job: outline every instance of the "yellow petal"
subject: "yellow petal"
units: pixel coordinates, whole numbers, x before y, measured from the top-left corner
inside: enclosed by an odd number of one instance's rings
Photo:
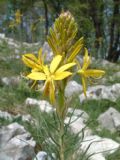
[[[34,56],[36,55],[30,54],[26,54],[22,56],[22,59],[23,61],[28,67],[33,68],[37,68],[41,69],[41,67],[39,63],[38,64],[38,59]]]
[[[67,61],[69,62],[73,61],[75,57],[76,57],[83,47],[83,43],[84,41],[83,37],[81,38],[75,43],[71,49],[72,50],[70,55]]]
[[[75,63],[69,63],[67,64],[66,64],[59,68],[56,72],[57,73],[58,72],[62,72],[70,68],[75,65],[77,64]]]
[[[82,76],[82,83],[84,95],[86,96],[86,80],[84,76]]]
[[[50,65],[50,72],[53,73],[54,73],[57,68],[59,65],[62,59],[62,56],[60,55],[58,55],[54,57]]]
[[[66,78],[71,75],[72,75],[72,73],[67,71],[63,71],[65,72],[59,72],[55,73],[54,78],[54,80],[61,80]]]
[[[25,54],[21,57],[26,60],[27,59],[28,60],[32,60],[30,61],[36,62],[37,60],[37,59],[34,54],[30,53],[26,53],[28,54]]]
[[[33,72],[39,72],[39,70],[40,69],[34,68],[30,71]]]
[[[85,71],[85,76],[87,77],[98,78],[104,75],[106,73],[102,70],[94,70],[90,69]]]
[[[55,101],[55,89],[54,82],[52,80],[50,83],[50,89],[49,93],[50,101],[53,105]]]
[[[85,54],[84,58],[83,65],[82,69],[85,70],[87,69],[90,64],[90,57],[88,55],[88,51],[85,47]]]
[[[29,78],[33,80],[46,80],[46,75],[44,73],[40,72],[33,72],[28,75],[26,76]]]
[[[49,94],[50,101],[53,105],[55,101],[55,89],[54,82],[50,80],[47,80],[45,83],[44,94],[43,92],[44,96],[48,96]]]
[[[46,75],[49,76],[50,73],[47,65],[43,67],[43,70]]]
[[[49,95],[50,87],[50,81],[46,80],[48,81],[46,81],[44,87],[45,85],[44,90],[44,94],[43,92],[44,96],[48,96]]]

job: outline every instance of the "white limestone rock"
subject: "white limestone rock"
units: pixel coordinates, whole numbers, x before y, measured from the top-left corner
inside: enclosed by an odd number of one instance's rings
[[[98,100],[103,99],[107,99],[112,101],[115,102],[118,97],[119,99],[120,93],[120,83],[115,83],[117,84],[114,84],[111,86],[98,85],[93,87],[90,87],[88,88],[86,94],[87,92],[87,99],[89,100],[94,99]],[[81,103],[86,100],[86,98],[83,93],[79,96],[79,98]]]
[[[50,113],[54,110],[52,106],[51,104],[50,106],[50,103],[44,100],[39,100],[32,98],[28,98],[25,100],[25,104],[31,106],[37,105],[39,108],[41,112],[45,112]]]
[[[1,82],[3,85],[10,86],[18,86],[19,85],[21,80],[19,76],[15,77],[5,77],[1,78]]]
[[[91,128],[90,130],[87,126],[86,128],[85,120],[83,118],[75,116],[70,117],[72,118],[68,117],[66,117],[65,122],[64,120],[65,124],[69,124],[70,131],[75,134],[81,133],[78,135],[81,136],[82,134],[82,130],[84,130],[84,135],[85,137],[92,134]]]
[[[0,33],[0,39],[4,39],[5,38],[5,34],[4,33]]]
[[[99,119],[97,119],[101,127],[111,131],[112,132],[120,131],[120,112],[118,112],[115,108],[111,107],[107,110],[107,111],[101,114],[98,118]]]
[[[92,135],[92,136],[85,137],[81,145],[80,150],[81,148],[84,153],[88,147],[87,153],[85,154],[89,155],[93,154],[94,155],[90,157],[90,160],[105,160],[105,158],[106,156],[111,154],[115,152],[120,146],[120,144],[119,144],[111,139],[107,138],[102,138],[96,135]],[[90,146],[88,149],[89,144]]]
[[[68,82],[68,83],[65,89],[65,97],[70,98],[74,97],[75,96],[80,94],[81,91],[82,93],[82,86],[75,81],[72,81]]]
[[[23,122],[27,122],[31,124],[34,124],[35,122],[35,121],[31,115],[30,114],[26,114],[22,115],[23,114],[18,114],[14,116],[15,115],[12,115],[13,117],[13,120],[15,120],[19,119]]]
[[[0,118],[11,121],[19,119],[21,119],[21,121],[26,122],[33,124],[35,123],[35,121],[30,114],[23,115],[19,114],[15,115],[9,113],[5,111],[1,111],[0,109]]]
[[[13,116],[7,112],[5,111],[1,111],[0,109],[0,118],[11,121],[13,120]]]
[[[42,49],[43,54],[46,54],[46,59],[44,59],[48,62],[50,62],[51,61],[53,57],[53,53],[48,43],[46,42],[44,42]]]
[[[17,123],[13,123],[7,126],[4,126],[0,128],[0,150],[1,148],[0,156],[0,160],[17,160],[22,159],[20,160],[32,159],[35,155],[34,148],[36,144],[36,143],[31,136],[30,133],[25,130],[23,126],[22,126]]]
[[[96,154],[89,158],[91,159],[88,160],[106,160],[104,156],[103,155],[99,153],[100,154]]]
[[[52,158],[49,156],[48,155],[45,151],[41,151],[37,153],[36,158],[33,159],[36,160],[52,160],[54,156],[54,159],[56,159],[55,154],[54,153],[50,154],[52,155]]]
[[[119,78],[120,80],[120,70],[118,73],[117,71],[114,75],[114,78]]]
[[[84,111],[80,109],[68,108],[68,115],[70,113],[75,116],[78,117],[80,117],[84,119],[84,121],[87,121],[89,119],[89,115]]]
[[[47,158],[47,153],[43,151],[41,151],[37,153],[36,158],[33,159],[35,160],[46,160]]]

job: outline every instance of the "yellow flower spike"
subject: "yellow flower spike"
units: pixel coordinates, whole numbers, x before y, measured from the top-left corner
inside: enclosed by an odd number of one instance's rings
[[[83,67],[82,68],[78,70],[78,75],[79,73],[82,78],[82,82],[84,94],[86,97],[86,87],[87,89],[86,84],[86,79],[90,77],[95,78],[101,78],[105,73],[106,72],[102,70],[92,69],[86,69],[89,67],[90,63],[90,57],[88,56],[88,52],[86,48],[85,49],[85,54],[84,58]]]
[[[71,48],[71,47],[73,43],[75,37],[77,33],[78,27],[77,29],[77,25],[74,18],[70,12],[62,12],[58,18],[56,19],[54,24],[52,28],[50,29],[49,34],[47,37],[47,39],[48,43],[52,50],[54,55],[63,55],[64,52],[67,56],[68,53],[68,56],[70,52],[67,51]],[[64,60],[64,57],[63,58]]]

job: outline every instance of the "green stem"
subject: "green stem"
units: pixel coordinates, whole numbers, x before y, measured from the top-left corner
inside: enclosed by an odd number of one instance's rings
[[[66,115],[67,112],[67,108],[64,95],[65,89],[65,84],[63,83],[61,88],[59,89],[58,100],[56,111],[59,118],[59,152],[60,160],[65,160],[65,154],[64,156],[65,150],[65,140],[64,135],[65,133],[64,122]]]
[[[59,149],[60,153],[60,160],[64,160],[64,119],[61,119],[60,130],[60,135],[59,139],[60,151]]]

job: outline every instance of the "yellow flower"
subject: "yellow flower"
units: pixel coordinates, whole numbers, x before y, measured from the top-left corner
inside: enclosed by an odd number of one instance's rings
[[[13,29],[14,27],[18,27],[16,26],[18,25],[21,23],[21,19],[22,15],[19,9],[17,9],[15,13],[15,17],[14,20],[10,21],[9,27]]]
[[[15,20],[17,25],[19,25],[21,23],[21,19],[22,15],[19,9],[15,12]]]
[[[84,94],[86,97],[86,79],[90,77],[95,78],[99,78],[105,74],[106,73],[102,70],[90,69],[86,69],[89,67],[91,60],[89,56],[88,57],[88,52],[86,48],[85,49],[85,54],[83,62],[83,67],[79,70],[78,71],[79,74],[81,75],[83,88]]]
[[[34,54],[28,53],[22,56],[22,59],[23,61],[26,65],[27,66],[33,69],[33,70],[40,71],[43,69],[43,60],[41,56],[42,52],[42,49],[40,49],[38,53],[38,58],[36,58]]]
[[[26,65],[27,66],[31,68],[33,72],[34,71],[42,71],[43,70],[44,60],[42,57],[42,48],[40,48],[38,54],[38,58],[36,58],[34,54],[32,54],[28,53],[22,56],[22,59],[23,61]],[[35,85],[36,87],[37,81],[35,80],[32,85],[31,87],[32,89]]]
[[[33,80],[45,80],[45,84],[44,93],[45,95],[49,94],[50,99],[51,103],[54,103],[55,101],[55,82],[53,81],[57,81],[62,80],[66,78],[71,75],[72,75],[72,73],[68,71],[65,70],[67,70],[76,64],[77,63],[69,63],[64,65],[60,67],[59,66],[62,60],[62,56],[60,55],[58,55],[54,57],[50,65],[50,67],[47,66],[47,65],[43,67],[43,72],[32,71],[27,77]]]

